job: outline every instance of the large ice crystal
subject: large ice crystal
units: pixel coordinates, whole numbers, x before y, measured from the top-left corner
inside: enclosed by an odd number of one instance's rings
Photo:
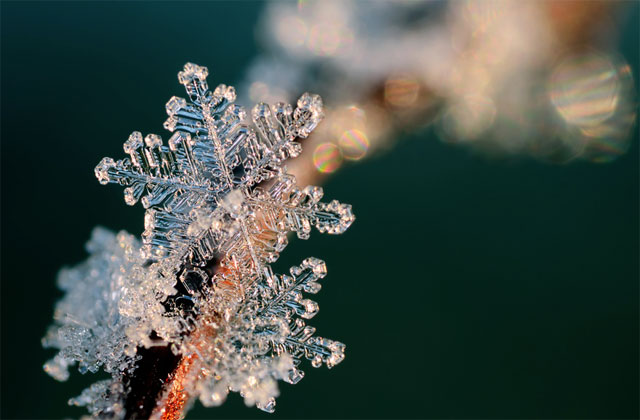
[[[163,126],[173,133],[165,145],[158,135],[133,132],[123,146],[128,157],[117,161],[105,157],[94,169],[100,184],[117,183],[124,187],[125,202],[131,206],[140,201],[146,210],[142,243],[123,231],[117,235],[97,227],[87,247],[90,259],[76,267],[61,271],[58,282],[67,295],[56,306],[55,322],[42,342],[60,351],[44,368],[57,380],[67,380],[69,366],[77,363],[81,372],[104,370],[112,375],[112,380],[98,382],[69,403],[86,406],[95,417],[137,417],[178,418],[195,396],[206,406],[221,405],[229,391],[240,392],[246,403],[273,412],[279,379],[296,384],[303,376],[301,361],[307,358],[315,368],[323,364],[330,368],[344,360],[344,344],[314,336],[315,329],[304,323],[318,312],[318,305],[302,294],[316,294],[327,269],[322,261],[310,257],[284,275],[274,274],[269,264],[277,260],[290,232],[305,240],[314,225],[319,232],[342,234],[354,220],[350,206],[337,202],[323,203],[321,187],[298,188],[294,177],[286,172],[282,162],[301,153],[297,138],[306,138],[323,118],[322,101],[317,95],[302,94],[295,109],[283,102],[272,106],[261,103],[252,108],[250,123],[243,108],[234,104],[235,88],[221,84],[211,92],[207,84],[208,69],[188,62],[178,76],[190,99],[172,97],[165,106],[169,117]],[[159,377],[145,383],[139,376],[150,373]]]

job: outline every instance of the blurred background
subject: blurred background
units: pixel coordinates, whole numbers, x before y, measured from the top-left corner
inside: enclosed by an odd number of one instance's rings
[[[275,415],[245,407],[235,394],[221,407],[207,410],[197,404],[186,418],[639,418],[638,364],[639,196],[637,105],[639,60],[640,3],[605,1],[297,1],[261,2],[1,2],[2,277],[1,418],[77,418],[85,412],[65,402],[101,376],[75,373],[67,383],[56,383],[41,367],[55,352],[41,349],[40,341],[52,319],[54,302],[62,296],[54,284],[58,269],[85,259],[84,244],[95,224],[139,234],[143,228],[143,208],[124,205],[120,189],[100,187],[92,170],[103,156],[122,156],[122,144],[132,130],[163,135],[164,105],[172,95],[185,95],[175,76],[187,60],[209,67],[209,82],[236,85],[242,104],[292,100],[307,90],[323,96],[328,118],[304,144],[305,153],[289,165],[303,183],[323,184],[327,198],[351,203],[358,219],[345,235],[328,238],[317,234],[288,248],[274,268],[281,271],[311,255],[324,259],[330,272],[318,297],[321,310],[313,322],[320,334],[347,343],[347,359],[333,370],[307,368],[307,377],[295,387],[283,383]]]

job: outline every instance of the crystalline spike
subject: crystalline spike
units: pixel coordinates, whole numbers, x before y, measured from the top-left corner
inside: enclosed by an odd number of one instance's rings
[[[236,92],[234,87],[232,86],[228,86],[224,84],[219,84],[216,88],[214,92],[214,96],[225,99],[229,102],[231,103],[235,101],[236,99]]]
[[[226,109],[225,114],[224,114],[227,118],[232,117],[234,121],[241,121],[245,120],[246,116],[246,112],[244,108],[240,106],[235,105],[231,105]]]
[[[275,398],[272,397],[264,404],[257,402],[256,406],[263,411],[270,413],[276,412],[275,411],[275,407],[276,403]]]
[[[208,71],[206,67],[202,67],[192,63],[186,63],[182,72],[178,72],[178,78],[181,84],[183,84],[189,96],[194,103],[200,104],[207,103],[203,99],[207,98],[208,85],[206,79],[208,75]]]
[[[208,74],[208,70],[206,67],[197,65],[192,63],[186,63],[184,67],[183,71],[178,73],[178,78],[181,84],[186,84],[191,82],[195,79],[203,80],[207,78]]]
[[[298,101],[296,108],[284,103],[255,105],[248,122],[244,108],[235,104],[235,88],[222,84],[209,92],[206,68],[189,62],[177,76],[188,94],[188,99],[173,97],[165,104],[169,117],[163,126],[173,133],[165,145],[159,135],[133,132],[123,146],[128,157],[117,161],[105,157],[94,170],[100,184],[116,183],[124,187],[125,202],[131,206],[138,202],[146,209],[142,242],[125,233],[115,234],[96,228],[88,246],[90,256],[86,263],[60,272],[59,284],[67,293],[56,308],[56,321],[42,343],[61,350],[44,368],[57,379],[65,380],[69,366],[76,364],[83,373],[103,368],[113,379],[93,385],[70,403],[86,406],[94,417],[150,417],[152,413],[126,413],[122,411],[130,389],[122,378],[136,374],[141,347],[162,346],[181,359],[179,369],[197,371],[183,386],[184,391],[207,406],[221,405],[229,391],[240,392],[246,403],[272,413],[278,393],[277,380],[296,383],[303,378],[302,360],[309,360],[314,368],[323,364],[330,368],[344,359],[344,344],[315,336],[315,329],[303,321],[316,315],[320,306],[305,295],[318,293],[327,270],[323,261],[310,257],[284,274],[274,274],[270,266],[288,244],[287,235],[292,232],[306,240],[314,226],[318,231],[332,234],[343,233],[354,220],[351,206],[334,201],[322,203],[323,189],[311,186],[299,188],[294,177],[287,174],[282,161],[299,154],[302,145],[294,140],[307,137],[323,118],[321,97],[305,92]],[[175,380],[174,372],[167,372],[159,381]]]
[[[208,276],[204,271],[197,268],[193,268],[185,271],[180,275],[180,280],[190,294],[193,295],[200,292],[203,288],[207,286]]]
[[[111,158],[105,157],[100,162],[95,169],[95,175],[101,184],[105,185],[111,181],[110,174],[109,176],[109,171],[114,169],[116,165],[115,161]]]
[[[126,204],[132,206],[136,204],[144,191],[144,184],[140,183],[136,183],[134,186],[125,188],[124,192]]]
[[[272,108],[275,115],[277,119],[283,127],[287,127],[291,126],[292,122],[292,118],[293,110],[290,104],[282,103],[284,102],[280,102],[275,104]]]
[[[261,137],[265,143],[265,148],[271,148],[278,142],[277,133],[275,129],[273,121],[271,120],[272,116],[270,106],[264,103],[256,104],[252,111],[252,118],[255,125],[261,135]]]
[[[126,153],[132,155],[138,149],[143,146],[143,140],[141,132],[133,131],[127,141],[123,144],[123,148]]]
[[[162,151],[159,149],[162,145],[162,140],[160,136],[153,134],[148,134],[145,138],[145,144],[147,147],[145,151],[146,160],[151,168],[158,168],[162,163]],[[154,173],[157,174],[157,171]]]
[[[171,132],[174,132],[178,123],[178,119],[174,116],[170,116],[163,124],[163,127],[167,130]]]
[[[291,384],[295,384],[302,380],[304,376],[304,372],[294,368],[290,371],[289,375],[285,378],[283,379],[287,382]]]
[[[174,96],[166,103],[166,111],[169,116],[173,116],[177,114],[180,110],[186,106],[186,101],[185,99]]]
[[[303,318],[306,319],[310,319],[317,314],[319,309],[319,305],[315,302],[309,299],[303,299],[300,303],[303,309],[303,311],[297,313]]]
[[[187,133],[177,132],[169,139],[168,144],[172,151],[177,151],[181,145],[185,149],[191,144],[191,136]]]
[[[297,107],[293,115],[297,129],[297,135],[302,138],[306,138],[316,127],[318,123],[324,118],[322,99],[317,95],[305,93],[298,99]]]

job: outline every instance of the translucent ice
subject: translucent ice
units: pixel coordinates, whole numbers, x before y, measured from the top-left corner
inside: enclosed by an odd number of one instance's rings
[[[302,147],[295,139],[307,137],[323,118],[322,101],[317,95],[303,93],[295,108],[285,103],[255,105],[248,120],[246,110],[234,104],[235,88],[223,84],[209,91],[206,68],[188,62],[178,76],[190,99],[172,97],[165,106],[169,117],[163,126],[173,133],[165,144],[158,135],[133,132],[123,145],[127,157],[120,160],[105,158],[94,169],[100,184],[116,183],[124,187],[125,202],[130,205],[140,202],[146,211],[141,242],[123,231],[117,235],[97,227],[88,246],[89,260],[73,268],[61,270],[58,282],[67,295],[56,305],[55,322],[42,343],[60,350],[44,369],[57,380],[67,380],[69,365],[77,364],[82,373],[102,369],[112,375],[112,380],[98,382],[69,403],[88,407],[93,416],[120,418],[133,415],[126,407],[136,384],[131,379],[144,361],[144,348],[167,348],[179,361],[161,380],[164,385],[153,397],[154,415],[169,418],[170,407],[186,408],[185,401],[197,397],[206,407],[223,403],[229,391],[240,392],[246,403],[272,413],[278,393],[277,379],[296,384],[304,375],[300,363],[305,358],[315,367],[325,364],[330,368],[344,359],[344,344],[314,336],[315,329],[305,324],[320,308],[303,294],[316,294],[327,269],[322,261],[310,257],[284,275],[274,274],[270,267],[288,243],[287,235],[294,231],[300,239],[308,238],[312,228],[335,235],[344,232],[354,220],[350,206],[336,202],[323,203],[321,187],[300,187],[282,165],[287,158],[298,156]]]

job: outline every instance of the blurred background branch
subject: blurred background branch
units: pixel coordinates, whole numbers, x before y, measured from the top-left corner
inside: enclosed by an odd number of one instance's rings
[[[250,66],[245,82],[248,102],[289,100],[303,89],[311,89],[322,94],[331,111],[309,154],[319,172],[330,173],[338,169],[344,160],[356,161],[382,150],[389,149],[399,134],[432,125],[441,141],[495,157],[530,156],[547,162],[566,163],[579,159],[600,163],[612,161],[628,150],[637,110],[636,96],[631,68],[616,50],[620,38],[618,21],[623,18],[631,6],[630,2],[473,0],[448,2],[414,1],[360,2],[356,1],[301,1],[296,3],[276,1],[268,4],[262,16],[258,38],[264,43],[264,51]]]

